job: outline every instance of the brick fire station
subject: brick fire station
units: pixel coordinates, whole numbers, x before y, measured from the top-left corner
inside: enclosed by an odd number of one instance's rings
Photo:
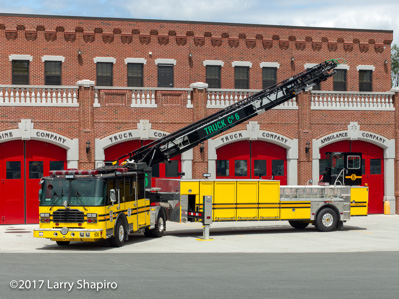
[[[369,185],[369,213],[383,213],[388,203],[392,214],[399,212],[399,109],[395,109],[399,97],[399,89],[391,89],[391,46],[394,31],[381,30],[325,28],[201,22],[5,14],[0,14],[0,224],[38,223],[38,194],[40,178],[52,170],[72,168],[91,169],[102,165],[259,91],[328,59],[344,58],[333,77],[277,107],[213,138],[167,163],[163,163],[153,168],[153,178],[186,178],[200,178],[207,172],[213,178],[252,179],[276,179],[286,185],[317,184],[328,152],[362,152],[362,185]]]

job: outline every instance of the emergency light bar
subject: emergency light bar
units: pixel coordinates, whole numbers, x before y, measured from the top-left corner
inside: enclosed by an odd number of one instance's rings
[[[98,174],[98,170],[56,170],[52,171],[49,171],[50,175],[56,176],[57,175],[96,175]]]
[[[110,170],[105,169],[101,170],[96,169],[94,170],[76,170],[78,169],[72,170],[53,170],[48,173],[52,176],[67,175],[92,175],[105,174],[110,173],[117,172],[121,173],[128,172],[128,168],[118,168]]]

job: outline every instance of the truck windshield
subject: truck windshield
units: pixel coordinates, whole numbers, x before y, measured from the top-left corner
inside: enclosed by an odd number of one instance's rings
[[[54,178],[56,179],[44,179],[42,186],[42,191],[40,195],[40,205],[47,206],[63,206],[64,201],[68,201],[68,206],[100,206],[105,204],[105,189],[106,185],[103,180],[83,179],[76,180],[74,179]]]

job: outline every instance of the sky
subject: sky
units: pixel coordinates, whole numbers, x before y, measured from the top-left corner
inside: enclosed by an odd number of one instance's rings
[[[314,1],[304,0],[174,0],[63,0],[0,0],[0,12],[5,13],[39,14],[48,15],[80,16],[122,18],[202,21],[256,24],[346,28],[365,29],[394,30],[394,43],[399,44],[399,0],[350,0],[337,0],[333,1],[327,0]]]

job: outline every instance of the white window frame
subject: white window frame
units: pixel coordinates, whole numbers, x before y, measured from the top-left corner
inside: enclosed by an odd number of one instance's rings
[[[129,63],[140,64],[141,64],[145,65],[146,63],[146,59],[144,58],[127,58],[124,60],[126,65]]]
[[[93,57],[94,63],[99,63],[97,62],[104,63],[111,63],[115,64],[116,62],[116,58],[112,57],[95,57],[94,59]]]
[[[279,69],[280,65],[278,62],[261,62],[260,64],[260,68],[268,67],[269,68],[274,68]]]
[[[233,61],[232,63],[232,67],[247,67],[252,68],[252,63],[248,61]]]
[[[164,64],[172,65],[176,65],[176,60],[174,59],[156,59],[155,61],[155,65]]]
[[[224,66],[224,62],[220,60],[204,60],[203,63],[204,66],[219,66],[223,67]]]
[[[42,61],[42,62],[49,61],[59,61],[63,63],[65,61],[65,57],[63,56],[47,55],[45,55],[41,57]]]
[[[357,67],[357,71],[364,70],[370,70],[374,72],[375,70],[375,66],[373,65],[358,65]]]
[[[9,61],[18,60],[26,60],[31,61],[33,60],[33,56],[29,55],[12,54],[10,55],[9,56]]]

